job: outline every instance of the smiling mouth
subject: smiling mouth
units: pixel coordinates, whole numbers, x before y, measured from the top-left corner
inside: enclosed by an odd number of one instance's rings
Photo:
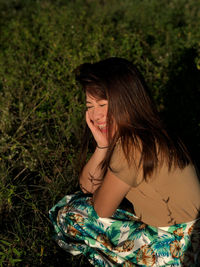
[[[103,129],[107,127],[107,125],[105,124],[101,124],[103,125],[98,125],[99,129]]]
[[[105,124],[101,124],[103,125],[98,125],[98,127],[102,133],[106,133],[107,131],[107,125]]]

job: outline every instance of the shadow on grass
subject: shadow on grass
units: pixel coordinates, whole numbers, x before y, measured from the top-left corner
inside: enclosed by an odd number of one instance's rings
[[[166,123],[169,127],[169,129],[178,134],[185,143],[198,167],[200,167],[200,162],[198,162],[200,155],[200,72],[195,64],[195,60],[197,56],[197,51],[193,48],[189,49],[186,49],[179,53],[179,55],[175,55],[173,61],[169,67],[169,81],[165,88],[164,95],[163,94],[164,104],[163,102],[165,108],[162,114]]]
[[[200,213],[199,211],[197,218],[199,218],[195,223],[193,227],[190,227],[193,229],[189,229],[188,232],[190,232],[191,245],[184,254],[183,257],[183,266],[200,266]],[[194,258],[194,254],[195,256],[197,258]]]
[[[65,251],[61,248],[55,243],[55,248],[54,246],[55,253],[54,255],[50,255],[50,257],[45,259],[41,265],[40,266],[44,267],[48,266],[49,267],[58,267],[56,266],[63,267],[67,267],[65,266],[74,267],[88,267],[92,266],[84,255],[81,255],[73,256],[69,253]],[[52,246],[53,248],[53,245]]]
[[[200,72],[197,68],[195,61],[197,57],[197,52],[195,48],[184,49],[179,55],[174,56],[174,60],[169,67],[169,81],[165,88],[165,91],[163,97],[165,110],[161,113],[170,130],[179,136],[186,145],[193,159],[197,169],[199,179],[200,181],[200,176],[199,172],[200,168],[200,160],[199,162],[200,154]],[[200,265],[200,221],[199,219],[191,230],[190,228],[192,245],[183,255],[183,266],[191,266],[193,259],[193,252],[198,250],[199,256],[198,260]],[[197,217],[198,219],[200,216],[200,212]]]

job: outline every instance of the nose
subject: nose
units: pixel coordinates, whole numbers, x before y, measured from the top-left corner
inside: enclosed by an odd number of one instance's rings
[[[93,117],[93,120],[98,122],[99,121],[104,117],[104,113],[102,109],[103,108],[97,107],[93,109],[93,115],[92,113]]]

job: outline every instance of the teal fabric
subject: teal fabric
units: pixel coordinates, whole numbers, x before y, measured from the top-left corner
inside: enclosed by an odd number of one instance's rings
[[[49,211],[49,215],[54,227],[55,233],[54,238],[60,247],[74,255],[83,254],[87,257],[91,264],[95,266],[191,266],[197,266],[198,256],[200,229],[199,224],[194,232],[194,226],[196,222],[184,223],[166,227],[156,227],[148,225],[140,221],[131,213],[121,209],[117,209],[114,215],[110,218],[100,218],[95,211],[92,205],[91,196],[83,194],[81,191],[74,194],[66,196],[62,199]]]

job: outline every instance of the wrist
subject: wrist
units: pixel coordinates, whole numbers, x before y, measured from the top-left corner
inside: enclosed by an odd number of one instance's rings
[[[110,147],[108,146],[99,146],[97,143],[97,148],[100,149],[106,149]]]

